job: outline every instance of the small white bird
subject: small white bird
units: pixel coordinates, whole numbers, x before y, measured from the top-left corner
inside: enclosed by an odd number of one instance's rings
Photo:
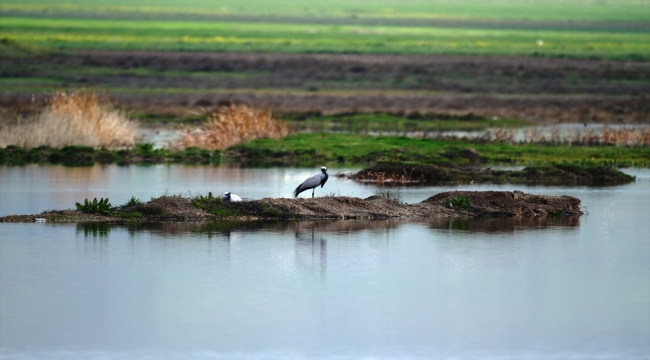
[[[221,200],[224,201],[237,202],[241,202],[242,200],[242,198],[234,194],[230,194],[232,193],[228,191],[226,192],[224,192],[221,196]]]
[[[327,167],[321,167],[322,173],[311,176],[308,178],[293,191],[293,196],[297,198],[300,193],[309,189],[312,189],[312,199],[314,196],[314,192],[316,187],[321,186],[321,189],[328,180]]]

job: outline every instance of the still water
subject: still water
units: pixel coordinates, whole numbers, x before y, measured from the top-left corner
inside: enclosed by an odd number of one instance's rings
[[[520,190],[531,193],[579,197],[590,214],[579,218],[541,220],[419,220],[270,222],[197,224],[168,224],[116,226],[97,224],[0,224],[0,359],[515,359],[650,359],[650,169],[635,169],[636,183],[606,188],[479,185],[390,189],[407,202],[418,202],[438,192],[453,189],[480,190]],[[34,213],[53,208],[71,208],[86,197],[109,197],[115,206],[135,195],[144,200],[163,194],[218,193],[228,190],[247,198],[289,196],[294,187],[317,169],[244,169],[180,166],[67,168],[54,166],[0,167],[0,215]],[[365,197],[374,194],[377,188],[331,177],[320,193]]]

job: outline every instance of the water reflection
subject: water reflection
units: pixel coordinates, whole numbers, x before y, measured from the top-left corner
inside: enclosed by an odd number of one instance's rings
[[[577,230],[580,224],[580,217],[576,216],[571,217],[541,218],[501,218],[479,219],[457,218],[435,218],[428,221],[428,226],[433,229],[437,230],[456,231],[463,231],[473,233],[508,233],[520,231],[538,230],[542,230],[550,228],[564,228]]]
[[[76,233],[79,234],[83,232],[85,238],[91,237],[96,238],[107,238],[112,226],[111,224],[107,223],[97,222],[92,223],[78,223],[76,227]]]
[[[532,218],[492,218],[488,219],[454,218],[438,217],[440,218],[414,219],[349,220],[276,221],[221,222],[199,223],[132,223],[123,225],[104,223],[77,223],[77,234],[83,232],[84,237],[106,237],[113,227],[126,228],[131,237],[143,232],[163,237],[175,237],[188,234],[204,237],[209,239],[216,238],[228,241],[245,233],[257,233],[270,232],[278,234],[292,234],[298,243],[313,244],[318,243],[324,250],[326,246],[325,234],[352,234],[360,232],[382,233],[396,229],[405,224],[422,224],[434,230],[457,231],[485,233],[503,233],[554,228],[577,229],[580,225],[580,217]]]
[[[327,267],[327,240],[321,233],[326,232],[320,230],[322,224],[314,223],[310,229],[296,228],[295,232],[296,250],[296,261],[298,266],[300,267],[313,269],[315,266],[319,266],[321,274],[325,274]]]

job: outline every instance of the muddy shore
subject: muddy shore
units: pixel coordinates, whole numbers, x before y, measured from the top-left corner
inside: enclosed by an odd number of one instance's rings
[[[177,196],[165,196],[113,212],[109,215],[87,213],[75,210],[54,210],[35,215],[15,215],[0,217],[0,222],[108,222],[123,223],[132,222],[155,223],[182,222],[206,222],[218,220],[244,221],[259,220],[305,220],[328,219],[409,219],[441,217],[490,218],[538,218],[582,215],[580,200],[570,196],[549,196],[525,194],[519,191],[455,191],[436,194],[418,203],[406,204],[394,199],[377,196],[372,196],[365,199],[342,196],[294,199],[286,198],[271,198],[233,203],[222,201],[218,198],[208,198],[202,197],[193,199]],[[460,207],[455,200],[463,198],[469,201]]]

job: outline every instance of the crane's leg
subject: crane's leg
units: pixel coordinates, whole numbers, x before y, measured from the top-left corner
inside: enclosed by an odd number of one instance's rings
[[[312,198],[314,198],[314,194],[315,188],[313,188],[312,191]]]

